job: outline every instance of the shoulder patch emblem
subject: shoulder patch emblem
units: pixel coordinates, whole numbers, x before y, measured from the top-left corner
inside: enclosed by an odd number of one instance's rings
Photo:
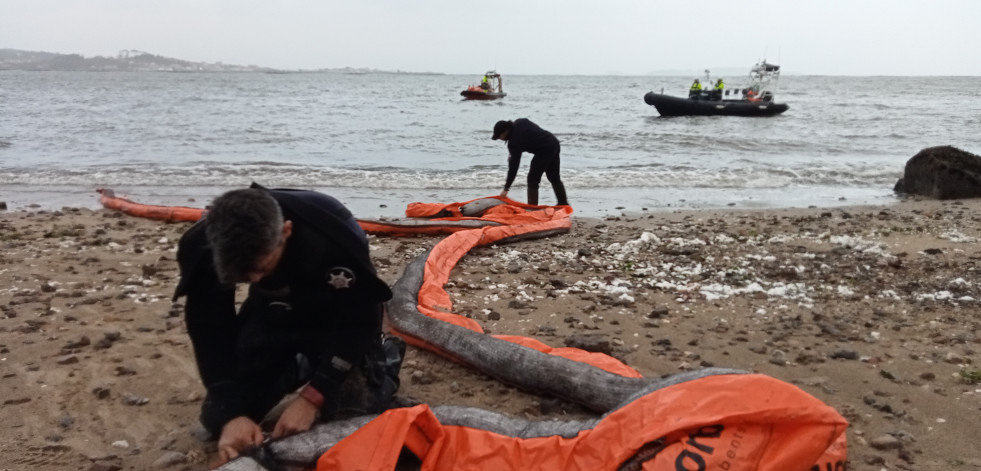
[[[356,279],[354,272],[350,269],[345,267],[332,267],[327,274],[327,283],[336,289],[347,289],[354,286]]]

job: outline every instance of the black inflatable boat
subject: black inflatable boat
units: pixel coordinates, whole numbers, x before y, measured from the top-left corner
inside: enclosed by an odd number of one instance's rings
[[[661,116],[708,116],[712,115],[758,117],[772,116],[785,112],[790,108],[787,104],[775,103],[763,99],[753,100],[743,98],[735,99],[720,99],[716,100],[698,97],[686,98],[677,97],[653,92],[648,92],[644,97],[645,103],[654,106]]]
[[[780,67],[762,60],[753,66],[750,71],[748,85],[741,88],[727,88],[722,85],[722,79],[718,81],[718,89],[702,90],[697,78],[687,98],[667,95],[663,93],[648,92],[644,97],[645,103],[655,107],[661,116],[710,116],[714,115],[729,116],[762,117],[778,115],[788,110],[789,105],[773,101],[780,72]],[[706,69],[706,83],[711,83]]]

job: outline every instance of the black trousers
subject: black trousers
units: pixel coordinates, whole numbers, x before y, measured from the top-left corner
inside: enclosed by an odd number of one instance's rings
[[[282,313],[246,308],[240,315],[245,317],[238,333],[238,364],[234,383],[236,400],[244,409],[244,414],[258,424],[286,396],[305,384],[324,358],[325,325],[299,322]],[[399,374],[405,350],[405,343],[397,337],[384,337],[380,334],[370,340],[360,364],[355,365],[337,390],[325,395],[325,401],[321,409],[321,422],[381,412],[387,409],[399,385]],[[210,389],[202,404],[201,424],[217,437],[220,433],[227,416],[229,391],[221,391]]]
[[[564,187],[560,177],[560,146],[556,145],[554,153],[544,154],[537,154],[532,158],[527,179],[528,191],[528,204],[538,205],[538,190],[543,173],[550,183],[557,198],[557,205],[567,205],[568,203]]]

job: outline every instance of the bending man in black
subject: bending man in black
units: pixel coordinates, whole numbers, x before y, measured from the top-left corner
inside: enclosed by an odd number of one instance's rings
[[[498,121],[494,127],[492,139],[506,141],[509,153],[507,178],[501,196],[506,197],[516,176],[523,151],[534,154],[527,179],[528,193],[527,204],[538,205],[538,190],[543,172],[550,183],[557,198],[557,205],[568,205],[565,189],[559,175],[560,167],[560,143],[554,135],[525,118],[520,118],[513,121]]]
[[[308,430],[318,418],[324,420],[380,412],[386,408],[397,386],[404,344],[396,339],[381,339],[383,303],[392,296],[388,285],[378,278],[371,262],[367,238],[349,211],[333,197],[311,191],[266,189],[255,185],[248,189],[234,190],[217,197],[205,217],[182,236],[177,256],[182,276],[174,297],[186,296],[186,321],[201,378],[207,390],[200,421],[218,440],[219,459],[222,463],[263,442],[262,418],[287,395],[299,389],[300,393],[287,404],[271,432],[274,439]],[[248,294],[237,315],[235,309],[235,283],[249,282]]]

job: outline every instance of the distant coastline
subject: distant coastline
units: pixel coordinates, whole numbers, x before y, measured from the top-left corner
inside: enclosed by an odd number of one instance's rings
[[[89,57],[75,53],[70,54],[0,48],[0,71],[34,71],[125,72],[241,72],[283,74],[310,73],[333,73],[355,75],[370,74],[417,75],[448,75],[441,72],[418,72],[348,67],[308,69],[279,69],[256,65],[239,65],[220,62],[196,62],[162,56],[138,50],[122,50],[115,56],[95,56]],[[703,77],[707,70],[658,69],[646,72],[640,76],[676,76]],[[748,73],[748,68],[729,66],[710,69],[713,77],[729,77],[742,76]],[[510,74],[514,75],[543,75],[541,74]],[[610,73],[609,75],[617,76],[624,74]]]
[[[9,49],[0,49],[0,70],[43,71],[151,71],[184,72],[269,72],[275,69],[251,65],[244,66],[219,63],[200,63],[165,57],[135,50],[123,50],[113,57],[98,56],[85,57],[80,54],[67,54]]]
[[[297,73],[326,72],[348,74],[396,74],[419,75],[444,75],[439,73],[391,71],[352,67],[295,70],[279,69],[255,65],[238,65],[219,62],[211,63],[189,61],[166,57],[136,50],[124,50],[112,57],[101,56],[87,57],[80,54],[68,54],[10,49],[0,49],[0,70],[35,71],[80,71],[103,72],[123,71],[132,72],[253,72],[286,74]]]

